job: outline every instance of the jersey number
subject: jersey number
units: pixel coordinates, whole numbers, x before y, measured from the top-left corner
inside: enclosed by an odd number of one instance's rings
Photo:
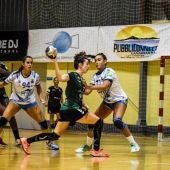
[[[30,82],[25,83],[27,82],[23,82],[22,84],[23,88],[27,87],[30,88]]]

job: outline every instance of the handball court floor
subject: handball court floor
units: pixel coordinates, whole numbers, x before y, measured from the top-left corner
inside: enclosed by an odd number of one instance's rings
[[[114,134],[103,134],[102,137],[101,145],[110,156],[111,157],[105,158],[101,158],[93,157],[89,156],[89,152],[85,153],[84,155],[75,153],[74,150],[85,142],[86,138],[86,133],[76,132],[67,131],[60,139],[57,143],[60,147],[60,151],[55,151],[49,150],[44,142],[39,142],[31,144],[31,155],[26,155],[20,147],[16,147],[14,141],[12,133],[10,129],[4,129],[4,140],[9,144],[7,148],[0,148],[0,170],[52,170],[170,170],[170,142],[164,142],[158,143],[156,137],[145,137],[137,136],[135,137],[136,141],[140,144],[141,148],[140,152],[131,154],[129,144],[126,140],[122,135]],[[20,130],[21,137],[22,136],[28,137],[36,134],[41,131],[25,130]]]

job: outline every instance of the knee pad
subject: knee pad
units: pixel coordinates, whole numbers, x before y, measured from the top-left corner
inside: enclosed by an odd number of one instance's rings
[[[38,124],[40,125],[42,130],[44,130],[48,129],[48,125],[46,120],[43,121]]]
[[[5,124],[9,121],[4,117],[0,117],[0,127],[4,127],[2,126],[7,125]]]
[[[121,130],[124,130],[122,129],[126,128],[126,124],[124,123],[120,117],[116,117],[113,119],[114,125],[115,127]]]

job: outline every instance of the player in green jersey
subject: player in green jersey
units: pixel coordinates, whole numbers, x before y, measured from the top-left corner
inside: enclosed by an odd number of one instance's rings
[[[89,70],[90,64],[90,60],[87,55],[83,52],[80,53],[75,55],[74,60],[74,67],[76,71],[68,73],[69,74],[61,74],[57,59],[51,59],[54,63],[55,67],[55,71],[57,79],[61,82],[67,82],[67,84],[65,92],[66,96],[66,100],[64,104],[61,106],[60,113],[60,118],[54,130],[54,132],[50,133],[42,133],[38,135],[28,138],[21,138],[21,143],[23,147],[23,149],[26,154],[30,154],[30,152],[29,147],[31,143],[44,140],[57,140],[64,132],[68,127],[70,123],[74,122],[78,122],[84,124],[89,124],[93,125],[94,131],[94,137],[96,140],[100,139],[99,133],[97,132],[101,131],[102,126],[101,125],[101,119],[94,114],[90,113],[88,109],[88,108],[83,105],[83,94],[88,94],[90,89],[86,88],[86,84],[82,76]],[[98,155],[96,155],[102,157],[106,157],[109,155],[104,152],[104,151],[99,149],[99,146],[94,144],[94,150],[98,151]]]

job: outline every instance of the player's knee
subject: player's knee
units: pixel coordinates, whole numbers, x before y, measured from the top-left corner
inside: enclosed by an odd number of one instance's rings
[[[4,117],[0,117],[0,127],[4,127],[2,126],[7,125],[5,124],[9,121]]]
[[[46,120],[43,121],[39,123],[41,127],[42,130],[44,130],[48,129],[48,125]]]
[[[124,130],[122,129],[126,128],[126,124],[124,123],[120,117],[115,117],[114,119],[113,117],[113,122],[115,127],[121,130]]]

